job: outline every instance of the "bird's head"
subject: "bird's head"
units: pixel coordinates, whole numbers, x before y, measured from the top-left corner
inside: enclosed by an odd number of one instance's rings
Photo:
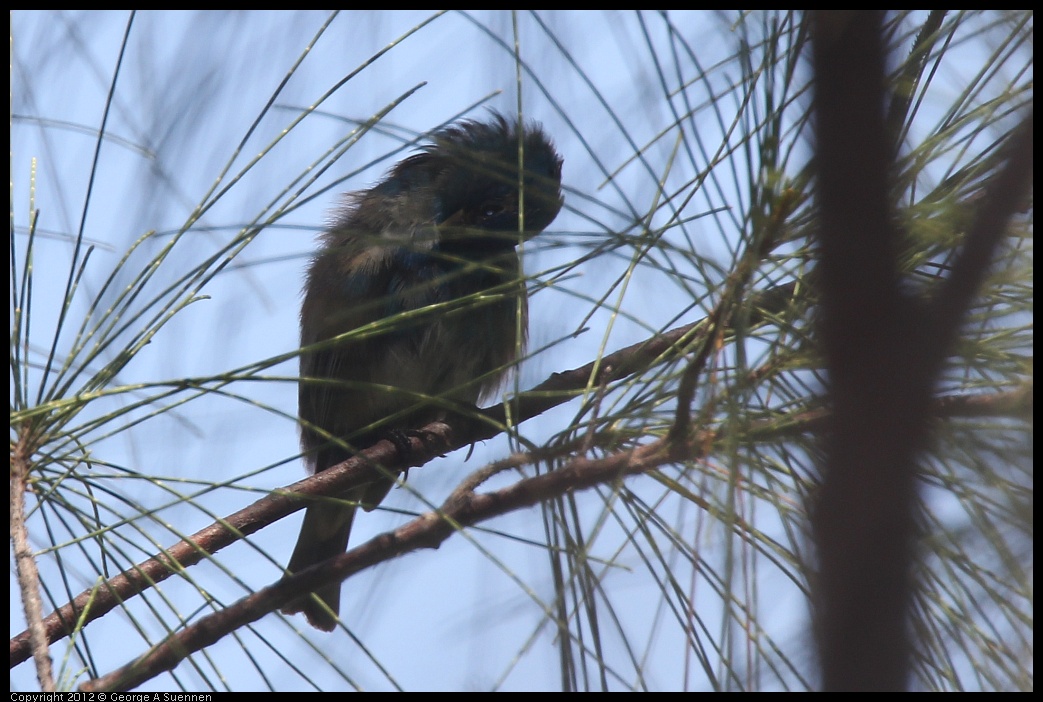
[[[519,232],[527,239],[538,234],[554,220],[562,206],[561,181],[562,159],[543,130],[537,124],[519,124],[494,113],[489,121],[465,121],[437,131],[422,152],[399,164],[391,176],[409,176],[401,171],[421,167],[429,177],[440,251],[463,255],[487,255],[513,248],[518,242]]]

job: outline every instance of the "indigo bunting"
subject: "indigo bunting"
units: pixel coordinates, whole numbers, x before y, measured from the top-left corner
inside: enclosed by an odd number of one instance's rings
[[[378,441],[452,415],[447,407],[473,407],[497,388],[526,339],[526,293],[516,249],[520,237],[534,237],[553,221],[561,207],[561,158],[539,124],[517,124],[494,112],[488,122],[464,121],[435,132],[429,144],[393,167],[385,178],[369,189],[350,194],[307,271],[301,314],[301,347],[305,348],[356,330],[357,334],[300,354],[299,412],[302,448],[308,470],[323,471]],[[357,504],[372,511],[395,483],[390,476],[354,487],[338,497],[346,502],[317,502],[307,508],[300,535],[287,568],[292,574],[345,552]],[[332,614],[306,593],[284,606],[284,614],[303,612],[312,626],[330,632],[337,621],[341,584],[336,582],[315,592]]]

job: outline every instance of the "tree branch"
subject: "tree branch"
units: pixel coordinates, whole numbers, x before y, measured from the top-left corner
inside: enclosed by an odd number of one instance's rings
[[[407,469],[397,449],[390,441],[382,441],[345,462],[274,492],[201,530],[188,539],[87,590],[43,620],[47,641],[52,642],[70,634],[81,620],[85,624],[99,618],[127,600],[223,548],[308,505],[308,498],[340,494],[353,485],[372,479],[380,473]],[[593,362],[569,371],[556,373],[533,389],[510,400],[512,421],[519,424],[571,399],[593,379],[595,386],[611,383],[673,358],[707,330],[706,319],[662,333],[604,357],[599,364]],[[427,438],[411,438],[412,460],[421,465],[445,453],[498,435],[507,424],[507,412],[504,403],[482,411],[469,421],[456,423],[452,428],[438,422],[427,428]],[[795,286],[787,283],[757,294],[750,326],[766,323],[789,306]],[[10,639],[10,664],[13,668],[31,654],[28,630]]]
[[[913,648],[909,615],[913,587],[917,457],[926,446],[935,384],[971,303],[1030,181],[1032,164],[1031,117],[1009,137],[1007,162],[985,189],[985,197],[948,280],[937,286],[936,298],[930,303],[905,293],[898,258],[901,235],[891,204],[892,149],[884,120],[885,62],[881,11],[815,11],[810,14],[813,32],[814,105],[821,253],[817,269],[822,311],[819,328],[829,378],[830,426],[823,436],[823,482],[812,521],[820,564],[813,604],[824,690],[900,690],[907,686]]]
[[[673,446],[669,437],[598,459],[576,458],[558,470],[521,480],[512,485],[490,493],[473,492],[498,466],[483,467],[464,479],[438,510],[425,513],[392,531],[381,534],[335,558],[284,578],[183,629],[124,667],[83,684],[81,691],[126,691],[163,672],[170,670],[188,655],[214,643],[226,635],[269,614],[304,591],[312,591],[331,582],[340,582],[370,567],[422,548],[436,548],[458,531],[493,518],[592,487],[616,483],[622,478],[646,473],[664,465],[703,458],[722,437],[720,430],[702,429],[689,434],[690,439],[682,446]],[[991,414],[998,406],[1021,415],[1032,407],[1031,387],[1027,389],[987,396],[953,396],[939,399],[937,406],[940,416],[965,416],[983,411]],[[824,410],[810,410],[789,419],[782,425],[776,420],[762,420],[743,428],[751,436],[760,437],[821,431],[830,417]],[[747,526],[740,521],[735,528],[742,530]],[[427,427],[438,431],[438,422]]]
[[[12,446],[10,469],[10,530],[20,595],[28,626],[25,635],[36,664],[38,678],[43,692],[53,692],[55,688],[52,663],[49,652],[49,645],[42,622],[42,613],[38,570],[29,541],[25,518],[25,504],[24,495],[29,475],[28,460],[24,447],[24,441],[20,441]]]

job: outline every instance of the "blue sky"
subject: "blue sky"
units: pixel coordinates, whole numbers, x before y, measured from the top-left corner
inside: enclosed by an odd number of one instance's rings
[[[26,227],[31,176],[38,220],[33,310],[35,353],[44,355],[55,323],[76,231],[96,246],[69,316],[80,319],[94,297],[113,301],[119,284],[98,295],[109,273],[138,236],[157,230],[135,253],[142,262],[170,242],[230,161],[222,187],[333,85],[379,54],[251,167],[176,245],[157,273],[153,292],[230,241],[244,226],[291,199],[283,190],[297,174],[329,166],[277,224],[266,229],[203,291],[207,297],[183,310],[113,382],[129,385],[171,378],[210,376],[295,350],[301,272],[318,233],[343,192],[373,183],[421,134],[461,115],[481,117],[486,107],[515,113],[518,97],[509,13],[447,14],[410,33],[431,14],[341,12],[314,43],[234,161],[234,149],[327,18],[324,13],[139,13],[131,26],[93,182],[88,179],[97,141],[90,132],[100,124],[129,15],[118,12],[82,13],[19,13],[14,16],[12,199],[16,227]],[[298,661],[317,655],[292,632],[298,628],[364,689],[488,687],[501,678],[506,689],[555,688],[554,632],[539,615],[552,596],[544,552],[542,519],[532,510],[497,521],[492,527],[513,537],[456,538],[435,553],[420,553],[363,574],[345,586],[343,616],[388,673],[383,675],[343,633],[324,637],[308,630],[300,619],[259,621],[256,634]],[[646,145],[670,118],[661,106],[640,115],[653,79],[638,24],[625,14],[519,15],[520,53],[537,77],[521,76],[524,114],[541,121],[564,155],[568,208],[525,259],[528,272],[553,271],[650,208],[668,144],[654,145],[650,169],[629,166],[608,187],[588,148],[614,170],[626,157],[607,120],[621,117],[634,144]],[[117,540],[130,562],[175,539],[170,530],[188,534],[212,521],[202,509],[179,504],[165,492],[195,493],[200,482],[234,479],[234,484],[196,498],[213,515],[225,514],[302,477],[294,424],[296,363],[287,361],[264,372],[277,379],[230,387],[240,400],[202,397],[91,446],[92,455],[125,470],[164,476],[163,489],[129,476],[118,482],[119,492],[147,504],[169,505],[133,534],[136,547]],[[579,268],[532,298],[531,347],[554,346],[523,364],[517,386],[530,387],[551,373],[591,361],[602,345],[609,349],[632,343],[681,314],[677,322],[694,321],[698,312],[662,304],[662,277],[636,275],[619,307],[636,317],[614,319],[582,299],[627,269],[626,255]],[[299,528],[294,516],[217,555],[222,568],[203,565],[191,576],[224,604],[274,580]],[[411,474],[410,487],[437,503],[462,476],[509,450],[503,438],[477,447],[468,462],[457,453]],[[106,671],[161,635],[153,614],[134,605],[141,634],[123,622],[92,641],[119,637],[127,646],[91,646],[95,664]],[[425,502],[402,488],[380,510],[357,520],[353,544],[397,525]],[[368,134],[334,164],[323,158],[362,122],[401,100],[385,117],[382,131]],[[266,644],[256,654],[278,689],[308,688]],[[525,437],[537,442],[566,426],[575,410],[563,409],[525,427]],[[219,666],[233,690],[262,685],[258,668],[245,662]],[[678,20],[710,44],[719,21],[694,17]],[[320,686],[345,687],[340,674],[319,663],[308,670]],[[143,397],[144,391],[95,404],[99,414]],[[211,649],[212,656],[235,658],[239,644],[230,638]],[[25,664],[11,678],[15,687],[33,687]],[[203,688],[186,666],[177,681],[188,689]],[[163,591],[174,599],[184,586],[168,580]],[[663,37],[663,22],[650,15],[651,32]],[[175,683],[161,678],[144,689],[168,689]],[[67,349],[74,335],[66,328],[57,345]],[[426,651],[402,660],[401,651]],[[568,57],[554,41],[568,42]],[[571,340],[581,323],[589,330]],[[12,601],[12,621],[22,616]]]

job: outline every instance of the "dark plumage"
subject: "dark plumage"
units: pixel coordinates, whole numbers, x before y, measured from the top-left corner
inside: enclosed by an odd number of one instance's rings
[[[320,471],[348,459],[354,451],[330,441],[323,431],[360,451],[396,431],[409,431],[446,416],[446,403],[473,406],[497,388],[526,338],[526,300],[517,251],[520,208],[526,238],[536,235],[554,220],[562,204],[560,185],[562,160],[539,125],[520,126],[494,114],[488,122],[466,121],[436,132],[428,146],[394,166],[387,177],[369,189],[352,193],[308,268],[301,314],[301,346],[306,347],[355,330],[360,332],[325,349],[303,352],[300,358],[299,410],[302,446],[309,471]],[[288,570],[296,572],[346,551],[355,506],[318,502],[308,508]],[[304,612],[309,622],[321,630],[333,630],[337,620],[307,594],[287,604],[284,613]],[[389,479],[357,486],[341,497],[371,510],[378,505],[394,483]],[[340,583],[316,592],[335,614],[339,609]],[[524,208],[519,207],[519,145],[524,155]],[[443,403],[425,401],[425,396],[443,398]]]

